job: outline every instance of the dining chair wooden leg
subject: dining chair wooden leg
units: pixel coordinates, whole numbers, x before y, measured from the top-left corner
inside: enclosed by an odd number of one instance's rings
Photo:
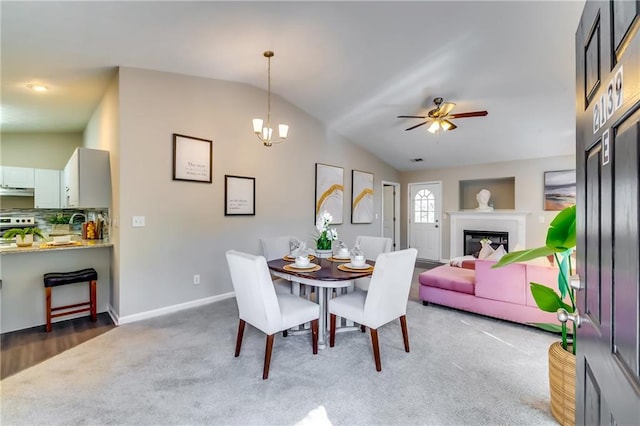
[[[362,333],[365,333],[366,331],[366,326],[364,325],[360,325],[360,329]]]
[[[267,335],[266,342],[265,355],[263,373],[263,380],[266,380],[268,377],[271,357],[274,338],[274,334],[270,334],[272,335]]]
[[[406,315],[402,315],[401,317],[400,315],[400,320],[403,337],[405,350],[406,352],[410,352],[409,343],[408,332],[406,319]]]
[[[314,320],[311,322],[312,336],[312,343],[313,353],[315,356],[318,352],[318,326],[319,320]]]
[[[238,357],[240,353],[243,336],[245,325],[245,321],[240,319],[239,322],[237,337],[236,347],[235,352],[235,357]]]
[[[381,370],[381,364],[379,346],[377,329],[371,328],[370,329],[371,337],[375,363],[376,365],[376,369],[379,373]]]
[[[283,337],[288,337],[288,330],[283,330],[282,333]]]
[[[331,313],[330,318],[330,337],[329,341],[330,347],[334,347],[335,341],[335,337],[336,319],[336,315]]]

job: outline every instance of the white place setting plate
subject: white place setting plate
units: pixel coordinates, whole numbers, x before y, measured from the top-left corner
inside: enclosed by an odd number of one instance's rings
[[[372,266],[366,263],[364,265],[360,265],[358,266],[354,265],[350,262],[345,264],[345,267],[352,269],[367,269],[371,267]]]

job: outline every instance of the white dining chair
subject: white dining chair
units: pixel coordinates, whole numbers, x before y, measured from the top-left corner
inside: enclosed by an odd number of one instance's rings
[[[357,236],[355,244],[361,248],[365,257],[365,259],[375,261],[379,254],[391,252],[392,242],[391,238],[384,237],[364,236]],[[365,291],[367,291],[369,287],[371,278],[369,277],[355,279],[355,287]]]
[[[400,319],[405,351],[409,353],[409,344],[406,320],[406,310],[417,254],[417,250],[413,248],[381,254],[377,257],[370,287],[367,292],[357,289],[353,292],[338,296],[329,301],[330,325],[330,347],[334,347],[336,330],[335,324],[337,316],[344,317],[370,329],[373,353],[377,371],[381,371],[381,365],[378,338],[378,328],[397,318]]]
[[[275,334],[290,328],[311,321],[313,355],[317,354],[318,348],[318,324],[320,312],[319,305],[299,297],[289,294],[276,294],[265,258],[233,250],[225,252],[234,290],[239,313],[239,322],[235,353],[235,357],[239,357],[246,322],[267,334],[263,372],[263,379],[267,379]]]
[[[277,236],[279,237],[260,238],[260,243],[262,255],[269,261],[282,258],[286,255],[290,253],[290,241],[297,238],[293,236]],[[273,282],[277,293],[292,293],[292,284],[290,281],[280,278],[273,277]]]

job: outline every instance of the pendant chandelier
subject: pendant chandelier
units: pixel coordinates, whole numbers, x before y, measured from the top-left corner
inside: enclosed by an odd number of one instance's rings
[[[267,107],[268,105],[266,123],[260,118],[253,119],[253,130],[259,140],[263,142],[264,146],[271,146],[275,143],[283,142],[287,138],[288,132],[288,125],[284,124],[278,124],[278,139],[273,139],[273,130],[270,126],[270,116],[271,94],[271,59],[274,55],[274,52],[270,51],[266,51],[262,54],[268,59],[268,90]]]

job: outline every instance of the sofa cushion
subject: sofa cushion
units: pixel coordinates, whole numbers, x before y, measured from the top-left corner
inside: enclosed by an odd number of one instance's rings
[[[526,300],[526,293],[528,289],[525,270],[526,265],[519,263],[510,264],[503,267],[492,269],[497,262],[477,259],[475,267],[476,277],[476,281],[475,296],[479,297],[524,305]]]
[[[421,273],[419,275],[419,281],[421,285],[429,286],[457,292],[470,294],[473,295],[475,290],[475,271],[468,269],[443,265]]]

